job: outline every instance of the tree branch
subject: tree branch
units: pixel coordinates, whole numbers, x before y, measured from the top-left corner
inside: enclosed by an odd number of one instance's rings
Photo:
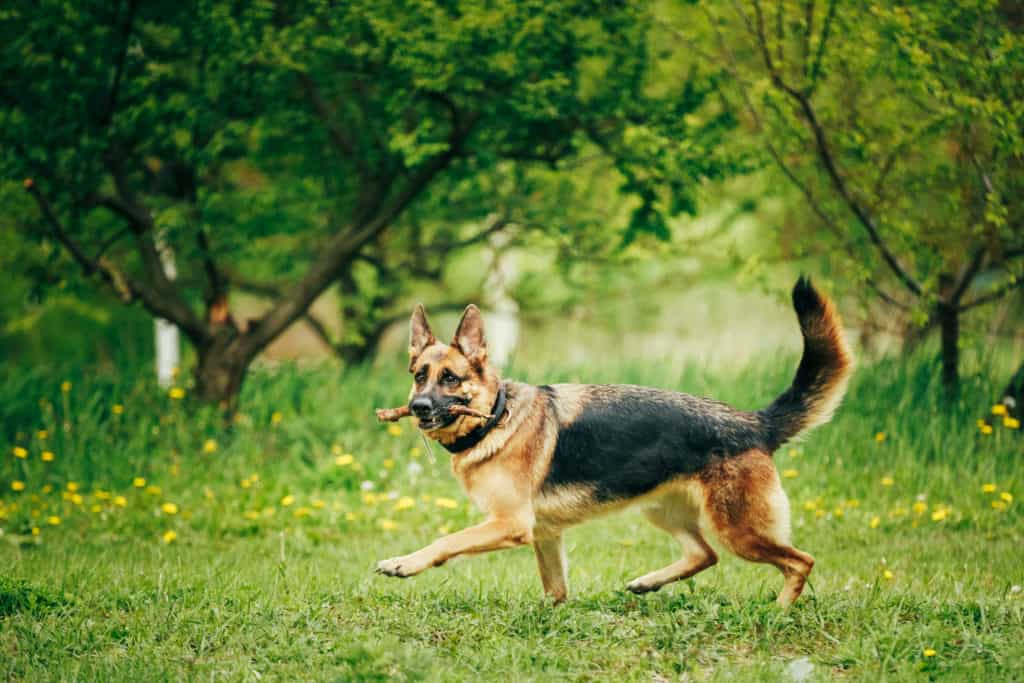
[[[978,297],[972,301],[958,307],[959,312],[964,312],[979,306],[984,305],[999,300],[1008,293],[1019,288],[1024,288],[1024,278],[1013,277],[1009,281],[985,294]]]
[[[246,333],[244,343],[253,356],[303,313],[308,307],[336,277],[362,247],[389,226],[393,221],[451,161],[461,154],[461,148],[479,117],[474,114],[467,121],[464,129],[452,131],[447,151],[433,157],[414,171],[401,190],[390,203],[382,207],[374,218],[355,228],[332,238],[323,249],[320,258],[310,266],[305,276],[286,294]]]
[[[138,0],[129,0],[127,16],[122,31],[122,45],[117,57],[114,75],[108,96],[106,109],[100,120],[100,126],[106,126],[111,123],[116,107],[123,75],[125,63],[137,8]]]

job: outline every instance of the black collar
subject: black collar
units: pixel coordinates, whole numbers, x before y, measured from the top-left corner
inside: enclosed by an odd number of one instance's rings
[[[477,445],[500,421],[505,411],[506,403],[506,393],[504,384],[500,384],[496,400],[491,412],[491,416],[486,423],[478,427],[449,444],[442,443],[443,447],[451,453],[458,453],[469,449]]]

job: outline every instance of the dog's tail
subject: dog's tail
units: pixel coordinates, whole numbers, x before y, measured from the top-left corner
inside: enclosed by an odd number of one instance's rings
[[[853,356],[843,336],[840,318],[832,302],[813,287],[809,279],[801,277],[793,288],[792,299],[804,340],[804,351],[794,379],[790,387],[769,406],[759,412],[768,429],[768,446],[772,451],[804,431],[829,421],[842,399],[853,368]]]

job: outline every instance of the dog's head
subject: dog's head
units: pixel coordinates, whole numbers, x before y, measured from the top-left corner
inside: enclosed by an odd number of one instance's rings
[[[450,345],[439,342],[430,329],[423,306],[418,304],[412,315],[410,326],[410,372],[414,378],[408,406],[422,431],[429,436],[444,443],[450,443],[483,423],[481,418],[466,416],[454,416],[449,412],[452,406],[458,404],[465,405],[484,413],[489,413],[496,399],[501,379],[488,362],[482,315],[475,305],[467,306]]]

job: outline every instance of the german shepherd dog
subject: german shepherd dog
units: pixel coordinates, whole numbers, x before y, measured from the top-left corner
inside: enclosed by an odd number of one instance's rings
[[[791,544],[789,503],[771,458],[774,451],[798,434],[828,421],[842,398],[854,363],[833,304],[802,277],[791,293],[804,341],[803,355],[791,386],[766,408],[748,413],[711,399],[640,386],[559,384],[535,386],[501,378],[488,361],[481,312],[472,304],[464,312],[451,345],[436,341],[422,306],[417,306],[411,317],[410,371],[414,378],[408,408],[423,433],[450,450],[452,472],[475,505],[488,515],[485,522],[443,537],[412,554],[378,562],[377,572],[395,577],[410,577],[457,556],[533,544],[544,591],[557,603],[567,598],[567,567],[562,531],[597,515],[642,502],[647,519],[679,540],[682,557],[669,565],[636,578],[626,588],[639,595],[689,577],[716,564],[717,555],[705,539],[710,531],[728,549],[746,560],[771,564],[781,571],[785,582],[777,602],[785,608],[800,596],[815,559]],[[471,415],[453,411],[453,405],[469,408]]]

